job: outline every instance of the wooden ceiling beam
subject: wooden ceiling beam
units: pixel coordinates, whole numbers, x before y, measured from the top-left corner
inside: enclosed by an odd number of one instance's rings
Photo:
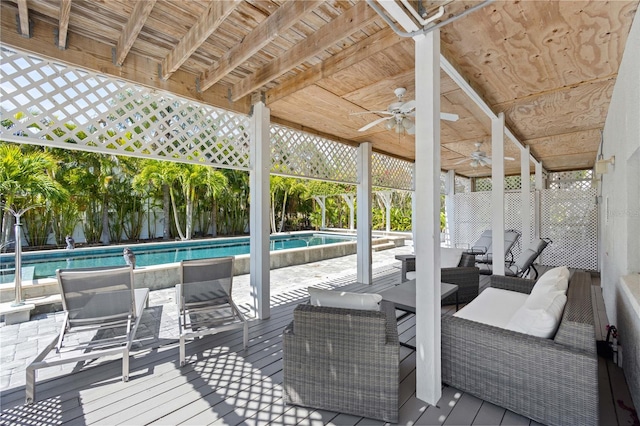
[[[68,28],[71,8],[71,0],[62,0],[60,6],[57,43],[58,48],[62,50],[66,49],[66,45],[68,32]]]
[[[138,36],[143,27],[157,0],[145,0],[136,2],[128,21],[123,30],[114,49],[114,64],[120,66],[123,64],[125,59]]]
[[[362,61],[371,56],[395,45],[403,41],[401,37],[397,35],[389,28],[386,28],[341,51],[335,55],[320,63],[316,64],[286,81],[282,84],[266,92],[266,102],[269,104],[318,82],[323,79],[329,77]]]
[[[27,0],[17,0],[18,10],[18,21],[19,25],[18,32],[23,36],[21,37],[29,38],[31,37],[29,23],[29,16],[28,11]]]
[[[323,0],[317,0],[297,1],[293,0],[286,3],[280,7],[271,15],[257,26],[237,45],[228,51],[210,68],[203,73],[200,78],[199,90],[203,91],[206,90],[267,45],[279,35],[283,33],[300,20],[303,16],[323,3]]]
[[[207,9],[203,14],[176,46],[163,60],[161,64],[161,78],[166,81],[207,39],[238,6],[243,0],[232,0],[228,1],[211,1]]]
[[[362,1],[357,3],[338,17],[320,28],[304,40],[294,46],[280,57],[272,61],[234,85],[231,90],[232,100],[237,100],[249,94],[275,78],[285,73],[316,55],[327,48],[363,28],[379,17],[376,12]]]

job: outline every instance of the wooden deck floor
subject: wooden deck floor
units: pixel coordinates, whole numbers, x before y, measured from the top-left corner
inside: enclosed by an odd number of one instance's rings
[[[306,291],[299,290],[279,296],[268,320],[252,322],[250,328],[250,346],[246,352],[242,351],[242,336],[240,332],[229,332],[203,338],[187,345],[188,366],[178,368],[178,349],[175,343],[137,352],[131,359],[131,378],[127,384],[120,381],[121,361],[108,361],[85,367],[69,375],[37,382],[37,402],[31,406],[23,406],[24,386],[2,392],[0,424],[34,425],[87,424],[160,424],[291,425],[295,424],[370,425],[384,424],[378,421],[331,412],[284,405],[282,399],[281,331],[291,321],[293,308],[307,297]],[[429,406],[415,397],[415,352],[401,346],[400,424],[487,425],[537,425],[528,419],[445,385],[442,398],[437,406]],[[601,360],[601,425],[628,424],[629,417],[618,407],[617,400],[629,401],[628,390],[619,388],[626,385],[614,365]],[[327,287],[343,286],[350,291],[378,291],[391,286],[398,276],[397,269],[376,271],[374,288],[346,281],[323,283]],[[415,335],[415,317],[409,316],[399,322],[400,340],[411,342]]]

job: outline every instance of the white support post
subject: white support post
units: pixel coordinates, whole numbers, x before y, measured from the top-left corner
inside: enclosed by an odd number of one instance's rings
[[[522,225],[521,234],[522,248],[523,250],[531,246],[531,234],[532,214],[530,202],[531,190],[530,163],[530,148],[527,144],[521,152],[521,209]]]
[[[351,194],[342,194],[342,196],[346,203],[348,204],[350,212],[349,213],[349,227],[350,231],[355,229],[354,220],[354,196]]]
[[[536,163],[535,166],[535,189],[539,191],[544,189],[543,170],[542,163]]]
[[[439,219],[440,205],[440,31],[435,30],[423,36],[415,37],[416,126],[415,151],[416,155],[415,182],[415,218],[414,227],[418,243],[415,247],[416,259],[416,378],[416,397],[435,406],[442,396],[441,371],[441,337],[440,240],[440,223]]]
[[[416,194],[415,190],[416,186],[416,164],[414,162],[412,172],[413,180],[412,184],[411,201],[411,206],[412,210],[411,212],[412,234],[413,254],[415,254],[416,240],[416,230],[415,225],[417,220],[416,215]]]
[[[252,168],[250,174],[250,263],[250,283],[256,315],[260,319],[266,319],[270,317],[270,260],[269,245],[270,241],[269,202],[270,184],[269,180],[270,162],[270,111],[262,101],[253,105],[253,114],[251,118],[251,137],[250,156]]]
[[[448,170],[446,177],[445,191],[446,189],[445,200],[446,228],[449,240],[447,245],[450,247],[455,247],[457,242],[456,238],[455,219],[454,194],[455,196],[455,170]]]
[[[325,229],[326,227],[326,196],[314,196],[315,201],[320,205],[321,209],[321,224],[320,229]]]
[[[357,213],[358,218],[357,237],[357,283],[372,284],[372,244],[371,240],[372,234],[372,220],[371,216],[372,204],[371,189],[372,191],[371,167],[372,145],[370,142],[360,143],[358,150],[357,170],[358,174],[357,197],[358,206]],[[351,206],[353,210],[353,199],[351,196]]]
[[[385,208],[385,228],[388,234],[391,230],[390,226],[391,222],[391,211],[393,195],[392,191],[380,191],[375,193],[383,203]]]
[[[493,258],[492,269],[494,275],[505,275],[505,248],[504,233],[505,229],[504,196],[504,115],[501,111],[496,118],[492,119],[492,187],[491,196],[492,226],[492,246]]]

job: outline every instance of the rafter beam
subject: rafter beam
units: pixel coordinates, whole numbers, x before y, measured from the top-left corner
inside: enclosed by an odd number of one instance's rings
[[[66,49],[66,45],[71,6],[71,0],[61,0],[58,29],[58,33],[57,44],[58,48],[62,50]]]
[[[136,2],[128,21],[120,35],[119,39],[115,48],[114,59],[114,64],[120,66],[123,64],[125,59],[138,36],[143,27],[157,0],[145,0]]]
[[[303,16],[323,3],[323,0],[294,1],[283,4],[273,14],[263,21],[237,45],[228,51],[210,68],[203,73],[200,78],[199,90],[203,91],[206,90],[248,59],[268,44],[279,35],[286,31],[294,24],[300,20]]]
[[[397,44],[403,41],[401,37],[395,34],[390,28],[386,28],[337,53],[321,63],[316,64],[302,72],[287,80],[282,84],[266,92],[266,99],[268,105],[291,94],[301,90],[319,81],[362,61],[371,56]]]
[[[23,36],[21,37],[29,38],[31,37],[30,32],[28,11],[27,0],[17,0],[18,10],[18,15],[19,25],[18,32]]]
[[[232,87],[231,94],[233,101],[238,100],[272,80],[285,73],[316,55],[342,39],[358,31],[379,17],[376,12],[365,3],[361,1],[356,4],[334,20],[319,29],[304,40],[294,46],[280,57],[267,64],[252,74],[246,77]]]
[[[243,0],[216,1],[210,1],[207,9],[194,25],[180,41],[176,46],[163,60],[161,64],[161,78],[166,81],[207,39],[238,6]]]

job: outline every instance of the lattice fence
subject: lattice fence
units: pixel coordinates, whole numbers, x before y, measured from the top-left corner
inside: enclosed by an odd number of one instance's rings
[[[589,190],[595,186],[593,178],[593,170],[577,170],[579,171],[556,172],[549,173],[548,179],[548,188],[551,189],[578,190]]]
[[[455,193],[466,193],[471,192],[471,179],[469,178],[464,177],[456,175],[455,178]]]
[[[454,205],[455,235],[453,241],[454,247],[468,248],[476,241],[484,230],[491,228],[492,213],[490,192],[476,192],[474,193],[462,193],[453,195]],[[521,197],[519,192],[505,193],[504,201],[505,221],[505,229],[514,229],[522,232]],[[512,249],[515,258],[522,250],[522,244],[520,240]],[[534,193],[530,193],[530,209],[534,210]],[[533,220],[530,229],[530,235],[534,235]]]
[[[563,265],[590,270],[598,270],[598,209],[596,203],[597,190],[592,188],[587,190],[545,190],[541,192],[540,220],[541,226],[541,237],[549,238],[554,242],[546,248],[541,257],[541,263],[556,266]]]
[[[272,173],[298,177],[304,177],[348,183],[357,183],[357,148],[317,136],[278,125],[271,125],[271,157],[272,164],[271,169]]]
[[[591,189],[586,191],[554,190],[541,190],[539,207],[535,205],[534,191],[530,197],[530,206],[533,217],[531,222],[530,235],[535,236],[535,214],[539,215],[540,228],[539,236],[552,239],[553,243],[547,247],[538,261],[539,263],[553,266],[560,265],[591,270],[597,270],[597,247],[598,211],[595,203],[596,189]],[[475,241],[484,230],[491,227],[491,192],[475,192],[454,195],[454,206],[455,234],[453,244],[459,247],[467,247]],[[505,229],[515,229],[521,231],[522,223],[520,192],[505,193]],[[514,248],[514,255],[518,255],[522,249],[522,243]]]
[[[374,186],[397,189],[404,190],[413,190],[413,163],[403,160],[378,153],[373,153],[372,158],[372,185]]]
[[[4,48],[1,50],[0,89],[2,100],[0,104],[1,136],[7,141],[80,149],[110,154],[134,156],[212,165],[249,170],[249,121],[247,117],[164,93],[160,93],[128,82],[71,67]]]

